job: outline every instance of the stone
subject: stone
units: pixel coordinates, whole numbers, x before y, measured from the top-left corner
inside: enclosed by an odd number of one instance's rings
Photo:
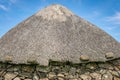
[[[114,66],[114,69],[117,71],[119,71],[119,68],[116,66]]]
[[[89,75],[85,75],[84,74],[80,75],[80,78],[83,80],[92,80],[92,79]]]
[[[64,75],[60,73],[56,76],[63,77],[64,77]]]
[[[83,74],[88,75],[91,73],[88,71]]]
[[[78,74],[74,75],[74,78],[79,78],[79,75],[81,74]]]
[[[115,64],[113,65],[117,65],[120,66],[120,59],[117,59],[115,60],[110,61]]]
[[[39,80],[50,80],[47,78],[42,78]]]
[[[119,75],[120,78],[120,70],[118,71],[117,71]]]
[[[12,79],[15,80],[22,80],[18,77],[14,78],[16,79]]]
[[[20,70],[20,66],[15,66],[14,68],[14,72],[16,72]]]
[[[0,75],[1,79],[3,75],[4,76],[6,73],[3,68],[3,70],[2,70],[1,68]]]
[[[65,76],[69,75],[69,73],[63,72],[61,73]]]
[[[118,72],[117,71],[113,71],[109,70],[110,73],[114,76],[119,76]]]
[[[33,78],[33,80],[39,80],[39,77],[36,75],[34,75]]]
[[[88,63],[86,66],[86,68],[91,69],[92,69],[92,70],[97,68],[97,64],[95,63]]]
[[[102,69],[98,72],[100,72],[101,75],[102,73],[102,75],[106,73],[108,71],[104,69]]]
[[[89,56],[85,55],[81,55],[80,58],[80,60],[84,61],[88,61],[89,60]]]
[[[117,64],[116,67],[118,67],[120,70],[120,64]]]
[[[6,80],[10,80],[14,79],[17,75],[13,73],[6,73],[5,77],[4,75],[5,79]]]
[[[64,80],[64,78],[60,77],[58,77],[58,80]]]
[[[52,78],[56,76],[57,75],[53,72],[51,72],[48,74],[48,78]]]
[[[72,79],[68,79],[71,80],[82,80],[79,78],[74,78]]]
[[[75,75],[76,72],[76,68],[72,67],[71,66],[69,73],[73,75]]]
[[[81,69],[77,69],[76,72],[76,73],[80,74],[81,73]]]
[[[39,78],[37,74],[34,74],[33,79],[34,80],[39,80]]]
[[[27,72],[21,72],[23,73],[19,73],[20,78],[24,78],[22,79],[27,78],[32,78],[31,73]]]
[[[38,71],[38,76],[41,78],[46,78],[47,77],[47,73],[45,72]]]
[[[113,80],[113,77],[111,73],[107,72],[108,73],[104,74],[103,73],[102,80]]]
[[[7,55],[5,57],[5,62],[12,62],[13,56]]]
[[[105,54],[105,56],[107,59],[115,57],[113,56],[115,55],[111,52],[109,52]]]
[[[37,66],[36,69],[38,71],[48,73],[46,72],[50,72],[50,67],[41,66]]]
[[[14,67],[11,67],[7,69],[7,72],[13,72],[14,71]]]
[[[99,63],[98,65],[100,68],[109,69],[113,70],[114,68],[111,64],[106,62],[107,63]]]
[[[120,73],[119,75],[120,71],[120,70],[116,71],[115,69],[112,70],[108,68],[112,66],[114,67],[118,65],[111,65],[111,64],[107,62],[104,64],[102,64],[102,67],[99,67],[97,66],[97,69],[95,67],[93,70],[93,68],[90,67],[92,66],[96,65],[94,66],[98,65],[96,62],[95,64],[93,63],[85,63],[85,65],[84,66],[80,65],[76,67],[71,66],[69,72],[61,71],[63,70],[59,71],[59,72],[56,76],[56,72],[55,74],[54,69],[61,69],[65,67],[60,66],[59,68],[57,65],[58,68],[55,67],[57,66],[51,66],[50,70],[51,68],[51,71],[49,72],[36,71],[32,73],[26,72],[24,71],[28,71],[26,69],[20,73],[19,72],[23,67],[21,69],[20,65],[19,68],[18,67],[16,71],[15,69],[16,73],[15,71],[14,73],[14,68],[19,65],[17,65],[8,64],[4,69],[2,68],[0,68],[1,72],[0,70],[0,74],[2,74],[2,76],[4,77],[0,77],[0,80],[120,80]],[[11,67],[8,69],[11,69],[9,73],[8,70],[4,71],[5,68],[6,70],[6,67]],[[82,73],[82,70],[85,70],[85,72],[81,74],[81,72],[79,75],[80,70]],[[104,65],[107,64],[106,65],[108,64],[109,65],[105,68],[101,68],[106,66]],[[28,67],[29,66],[31,69],[32,67],[28,65],[26,66],[24,67]],[[1,73],[3,73],[2,71],[6,72],[3,74]],[[81,68],[84,67],[83,69]],[[74,74],[71,73],[73,72]],[[37,65],[36,67],[38,67]],[[95,71],[94,69],[96,69]],[[32,77],[29,77],[30,76]]]
[[[94,72],[95,73],[91,73],[90,75],[93,79],[97,80],[101,80],[101,74]]]
[[[4,78],[0,76],[0,80],[6,80]]]
[[[69,65],[65,65],[64,69],[63,67],[62,70],[62,71],[67,72],[69,72],[71,67]]]
[[[120,80],[120,78],[116,77],[114,77],[113,80]]]
[[[69,75],[66,76],[66,78],[71,78],[69,79],[74,78],[74,76],[69,74]]]
[[[30,66],[25,65],[23,66],[22,67],[22,72],[26,72],[30,73],[34,71],[34,68]]]
[[[116,71],[120,71],[120,65],[118,64],[119,65],[115,65],[114,68]]]
[[[52,70],[56,75],[61,72],[61,71],[60,67],[56,67],[52,69]]]
[[[23,74],[23,76],[18,77],[22,80],[24,80],[26,78]]]
[[[23,79],[26,80],[33,80],[31,79]]]
[[[17,66],[13,65],[15,66],[11,65],[13,67],[8,68],[7,71],[10,72],[16,72],[16,73],[20,70],[20,66]]]

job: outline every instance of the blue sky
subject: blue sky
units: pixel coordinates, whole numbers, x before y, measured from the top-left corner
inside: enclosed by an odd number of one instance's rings
[[[120,42],[120,6],[120,0],[0,0],[0,37],[1,37],[8,31],[23,20],[24,20],[35,13],[40,10],[46,6],[50,5],[51,4],[60,4],[65,6],[72,11],[72,12],[81,17],[96,25],[100,28],[105,31],[112,36],[118,41]]]

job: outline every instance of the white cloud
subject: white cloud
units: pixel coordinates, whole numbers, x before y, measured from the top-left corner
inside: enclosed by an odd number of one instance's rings
[[[120,12],[116,12],[115,15],[105,18],[108,19],[106,20],[115,24],[120,24]]]
[[[1,4],[0,5],[0,9],[5,10],[3,11],[8,11],[8,8],[5,6]]]

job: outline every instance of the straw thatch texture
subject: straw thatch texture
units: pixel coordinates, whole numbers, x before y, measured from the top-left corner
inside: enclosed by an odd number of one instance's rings
[[[102,30],[98,28],[90,23],[75,15],[64,7],[59,5],[51,5],[32,16],[26,20],[22,22],[12,29],[1,38],[0,43],[0,59],[1,61],[5,61],[5,57],[7,56],[11,56],[13,64],[14,63],[27,63],[28,60],[33,59],[31,60],[35,60],[41,65],[48,65],[49,61],[49,60],[58,61],[69,61],[75,63],[79,63],[83,62],[80,59],[80,55],[85,55],[89,56],[89,61],[87,62],[102,61],[106,61],[111,59],[107,59],[106,60],[105,53],[111,52],[114,53],[114,57],[112,59],[115,59],[120,57],[120,46],[116,40],[115,40],[109,35]]]

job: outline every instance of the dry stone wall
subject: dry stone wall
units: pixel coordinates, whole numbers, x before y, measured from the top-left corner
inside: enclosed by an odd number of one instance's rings
[[[77,64],[73,64],[69,62],[63,63],[52,61],[54,62],[50,62],[49,66],[40,66],[36,64],[24,65],[26,64],[16,64],[4,63],[0,63],[0,80],[120,80],[120,64],[119,60],[113,60],[115,61],[111,61],[103,63],[99,62],[100,63],[93,63]]]

